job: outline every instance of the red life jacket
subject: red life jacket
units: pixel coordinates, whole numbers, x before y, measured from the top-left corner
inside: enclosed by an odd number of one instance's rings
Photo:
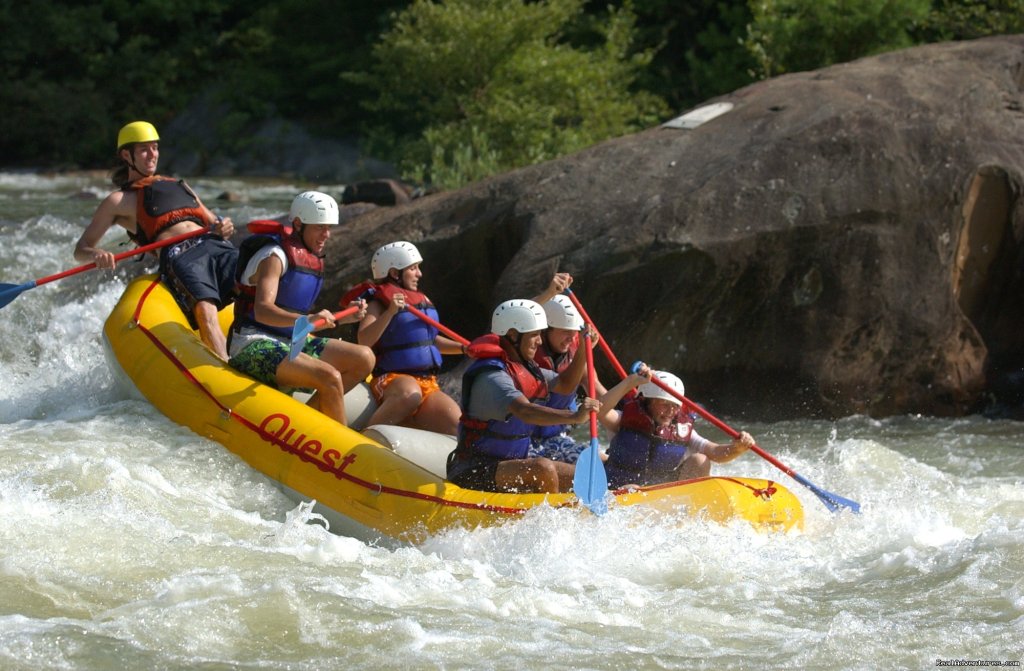
[[[134,181],[122,188],[126,191],[134,191],[136,195],[136,232],[130,236],[136,244],[143,245],[153,242],[162,231],[182,221],[192,221],[202,226],[207,226],[206,214],[194,192],[184,181],[155,175]]]
[[[545,333],[542,342],[535,355],[534,360],[540,367],[560,373],[569,367],[579,347],[579,334],[576,335],[571,342],[568,349],[565,353],[554,355],[550,352],[547,341],[547,334]]]

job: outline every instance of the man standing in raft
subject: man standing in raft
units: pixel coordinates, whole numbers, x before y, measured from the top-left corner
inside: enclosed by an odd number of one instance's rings
[[[116,263],[115,255],[96,246],[111,226],[116,224],[125,228],[134,242],[140,246],[203,228],[210,228],[210,233],[162,249],[160,255],[160,273],[194,329],[198,329],[203,342],[220,358],[227,360],[226,342],[217,318],[218,311],[232,301],[234,294],[234,274],[238,251],[228,241],[234,230],[231,220],[218,218],[202,204],[190,187],[182,180],[158,176],[159,137],[153,124],[137,120],[122,127],[118,134],[117,151],[120,164],[111,177],[118,189],[106,197],[96,210],[91,221],[76,244],[74,259],[83,262],[94,262],[98,268],[113,269]]]
[[[293,200],[289,213],[290,226],[275,223],[278,230],[252,236],[243,243],[238,262],[239,297],[236,302],[229,346],[231,354],[230,365],[265,384],[286,389],[317,390],[308,403],[341,424],[346,424],[344,392],[363,380],[374,367],[374,355],[369,348],[335,339],[309,337],[300,354],[293,360],[289,359],[292,333],[299,317],[306,315],[311,323],[323,319],[324,323],[318,330],[337,326],[329,310],[312,311],[323,284],[323,253],[332,228],[339,224],[339,210],[334,198],[320,192],[309,191],[300,194]],[[341,323],[358,322],[366,314],[365,302],[358,300],[361,310]]]
[[[531,435],[537,426],[585,423],[591,410],[599,410],[600,402],[587,397],[575,412],[542,405],[550,392],[569,395],[577,388],[586,369],[585,357],[577,357],[563,373],[540,369],[533,361],[547,322],[543,309],[535,301],[516,299],[499,304],[492,316],[492,333],[476,339],[466,352],[476,360],[464,374],[461,406],[464,413],[460,420],[457,446],[448,459],[447,474],[450,481],[464,488],[487,491],[556,493],[570,491],[575,469],[573,465],[541,457],[529,458]]]
[[[416,308],[435,321],[439,320],[435,307],[419,289],[422,257],[414,245],[403,240],[384,245],[375,252],[371,260],[373,283],[361,285],[356,289],[373,288],[373,298],[358,329],[358,342],[373,348],[377,360],[370,387],[379,406],[366,425],[380,424],[401,425],[451,435],[456,435],[460,410],[455,401],[440,389],[437,380],[442,354],[463,354],[461,344],[440,334],[436,328],[405,309],[408,305]]]
[[[685,391],[682,381],[671,373],[651,370],[644,364],[601,397],[602,407],[607,409],[598,413],[602,423],[616,433],[610,442],[606,466],[609,488],[614,489],[633,484],[641,486],[710,476],[711,462],[722,463],[730,461],[749,449],[755,443],[749,433],[743,431],[732,444],[717,444],[702,437],[693,429],[692,420],[683,409],[681,401],[651,381],[652,374],[683,397]],[[624,398],[621,411],[614,408]]]

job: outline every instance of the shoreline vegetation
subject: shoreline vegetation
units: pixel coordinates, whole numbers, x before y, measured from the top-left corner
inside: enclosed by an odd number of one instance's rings
[[[811,69],[918,44],[1024,31],[1024,0],[904,0],[855,3],[815,0],[697,2],[681,10],[653,0],[601,3],[578,0],[448,0],[442,1],[352,0],[343,15],[321,0],[195,2],[172,7],[140,5],[125,13],[121,4],[108,0],[80,7],[14,4],[0,11],[6,46],[0,56],[7,84],[0,93],[5,113],[0,123],[0,152],[8,170],[102,169],[111,161],[110,139],[129,117],[151,120],[166,131],[169,149],[188,157],[191,176],[232,169],[215,157],[248,152],[255,163],[266,135],[277,133],[298,152],[329,143],[328,151],[351,162],[361,177],[395,176],[450,189],[496,174],[557,157],[664,121],[683,110],[766,77]],[[268,155],[244,170],[303,177],[304,165]],[[192,127],[172,134],[174,121],[193,114]]]

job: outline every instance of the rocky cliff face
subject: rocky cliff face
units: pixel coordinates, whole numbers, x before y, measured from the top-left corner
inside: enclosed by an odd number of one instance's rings
[[[330,243],[331,297],[368,275],[369,257],[378,245],[405,238],[418,245],[425,258],[423,284],[446,324],[470,338],[486,331],[491,310],[501,299],[536,295],[557,269],[574,274],[574,289],[623,363],[639,359],[681,375],[691,397],[720,412],[770,417],[921,412],[948,416],[977,411],[1000,385],[1014,380],[1024,360],[1024,35],[928,46],[757,83],[711,102],[732,102],[733,110],[691,130],[656,128],[601,144],[579,153],[395,208],[379,208],[357,217]],[[609,367],[600,371],[605,382],[614,380]]]

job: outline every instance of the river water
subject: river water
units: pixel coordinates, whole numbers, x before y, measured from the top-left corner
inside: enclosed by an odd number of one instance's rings
[[[810,492],[753,454],[719,468],[716,473],[775,479],[793,490],[805,504],[804,531],[762,535],[745,526],[645,515],[641,509],[614,510],[603,518],[544,508],[502,527],[442,533],[419,547],[380,547],[330,533],[319,520],[226,450],[172,423],[113,380],[99,336],[104,319],[139,264],[128,264],[116,273],[91,271],[26,291],[2,309],[0,324],[0,670],[73,669],[925,669],[960,660],[1018,662],[1024,655],[1024,423],[980,418],[944,419],[910,416],[881,420],[797,421],[747,426],[763,448],[819,486],[863,504],[862,515],[829,513]],[[71,248],[99,201],[82,196],[107,193],[100,175],[0,175],[0,283],[20,284],[74,267]],[[285,211],[298,185],[197,180],[193,185],[213,208],[241,222]],[[226,189],[244,194],[249,201],[220,208],[213,198]]]

